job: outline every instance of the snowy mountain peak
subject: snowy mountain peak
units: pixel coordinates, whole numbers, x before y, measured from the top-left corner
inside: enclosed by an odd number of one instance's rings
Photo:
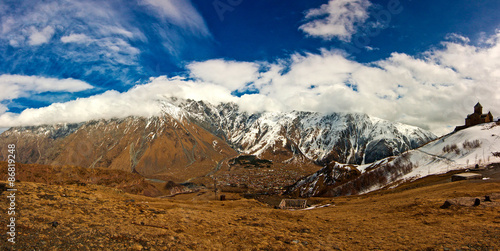
[[[416,127],[387,121],[360,113],[336,113],[324,114],[316,112],[295,111],[287,112],[263,112],[252,114],[241,112],[238,106],[233,103],[222,103],[215,105],[203,101],[183,100],[174,99],[169,105],[164,105],[163,111],[171,116],[179,119],[186,118],[213,133],[227,140],[229,144],[242,153],[256,155],[260,157],[272,156],[279,152],[288,152],[287,157],[292,158],[303,157],[321,163],[327,163],[334,160],[339,162],[356,164],[369,163],[388,156],[397,155],[403,152],[417,147],[437,137],[429,132]]]

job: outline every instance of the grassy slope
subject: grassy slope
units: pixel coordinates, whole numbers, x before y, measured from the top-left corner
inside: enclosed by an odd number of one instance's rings
[[[82,186],[74,185],[59,186],[24,182],[18,183],[18,236],[17,251],[32,248],[44,250],[117,250],[134,249],[165,250],[171,248],[175,250],[302,250],[306,249],[319,250],[395,250],[399,249],[420,250],[442,250],[446,248],[469,250],[500,250],[500,208],[488,207],[462,208],[439,209],[446,199],[467,196],[479,196],[500,191],[500,183],[489,181],[444,182],[448,178],[443,176],[431,181],[367,195],[335,198],[335,206],[306,211],[288,211],[272,209],[254,200],[210,201],[207,193],[204,200],[192,200],[199,196],[194,194],[182,199],[158,199],[124,193],[116,189],[93,185]],[[10,247],[5,238],[0,238],[0,247]],[[1,199],[0,208],[7,208],[7,200]],[[57,221],[60,225],[54,228],[49,222]],[[0,225],[6,225],[5,217],[1,217]]]
[[[164,194],[153,185],[145,180],[145,178],[139,175],[119,170],[95,168],[92,169],[72,166],[54,166],[35,164],[22,164],[16,163],[16,180],[23,182],[33,182],[42,183],[50,185],[58,185],[62,186],[66,185],[77,184],[81,186],[91,184],[99,185],[116,188],[128,193],[137,194],[154,197],[163,195]],[[0,162],[0,180],[7,180],[7,162]]]

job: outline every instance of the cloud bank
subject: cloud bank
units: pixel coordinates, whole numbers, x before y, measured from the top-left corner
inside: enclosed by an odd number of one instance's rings
[[[206,100],[212,103],[227,102],[235,102],[244,110],[249,112],[302,110],[324,112],[362,112],[373,116],[418,126],[440,134],[453,130],[454,126],[462,124],[465,115],[472,112],[472,106],[479,101],[497,117],[500,111],[500,35],[500,31],[487,39],[483,45],[470,45],[466,39],[458,41],[444,41],[441,49],[432,49],[416,57],[394,52],[389,58],[369,63],[361,64],[350,59],[341,51],[323,49],[321,53],[294,54],[277,62],[246,62],[228,61],[221,59],[190,63],[187,67],[186,77],[164,77],[153,78],[147,83],[136,87],[124,93],[109,91],[103,94],[64,103],[57,103],[41,109],[28,109],[20,114],[5,113],[0,116],[0,127],[63,122],[77,122],[99,118],[123,117],[130,115],[149,116],[159,114],[160,110],[157,102],[167,97],[174,97],[199,100]],[[250,93],[239,96],[234,95],[235,90]],[[75,91],[87,86],[74,83]]]

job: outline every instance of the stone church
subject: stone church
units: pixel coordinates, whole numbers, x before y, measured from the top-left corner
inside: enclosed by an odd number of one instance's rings
[[[465,120],[465,125],[463,126],[459,126],[455,128],[455,131],[461,130],[466,128],[472,126],[484,123],[492,122],[494,121],[493,116],[490,111],[486,114],[483,114],[482,109],[482,105],[478,102],[474,107],[474,113],[468,115]]]

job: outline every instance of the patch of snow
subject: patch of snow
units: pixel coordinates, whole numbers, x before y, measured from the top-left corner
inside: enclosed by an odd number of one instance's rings
[[[314,205],[303,209],[299,209],[296,211],[305,210],[309,210],[321,208],[333,206],[334,206],[336,205],[326,204],[324,205]]]

